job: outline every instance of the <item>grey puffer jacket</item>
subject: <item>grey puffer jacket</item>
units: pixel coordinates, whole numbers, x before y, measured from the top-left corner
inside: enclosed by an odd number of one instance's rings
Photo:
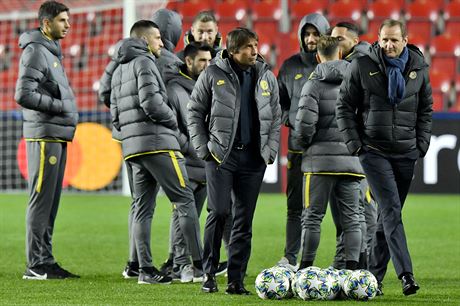
[[[32,140],[47,140],[72,141],[78,121],[78,115],[75,98],[62,65],[62,55],[60,45],[58,41],[47,39],[39,28],[21,34],[19,41],[19,47],[24,49],[20,59],[18,79],[16,85],[15,99],[23,108],[23,132],[24,138]]]
[[[124,40],[116,56],[119,65],[113,73],[111,85],[111,102],[110,106],[113,126],[121,132],[123,156],[127,159],[139,155],[153,153],[164,150],[180,150],[177,135],[177,120],[167,101],[166,89],[155,63],[155,58],[148,50],[147,43],[141,39],[129,38]]]
[[[357,153],[360,149],[365,150],[372,149],[388,153],[403,154],[409,154],[418,151],[420,156],[424,156],[428,149],[431,135],[432,117],[432,91],[430,83],[428,67],[420,50],[415,45],[407,45],[409,53],[409,58],[403,75],[406,82],[405,94],[402,101],[396,105],[392,105],[388,100],[388,81],[381,48],[375,43],[369,56],[365,56],[358,58],[351,63],[341,87],[336,110],[338,125],[350,152]]]
[[[161,37],[164,47],[161,51],[161,56],[156,60],[156,64],[159,71],[164,81],[164,71],[165,67],[173,63],[182,63],[182,61],[174,52],[181,35],[182,31],[182,20],[180,16],[177,12],[167,9],[159,9],[154,13],[152,17],[152,21],[156,23],[160,30]]]
[[[188,113],[187,106],[196,81],[187,75],[185,64],[174,63],[165,67],[164,72],[165,84],[166,84],[169,103],[175,113],[178,120],[179,136],[181,139],[181,146],[186,159],[186,167],[189,178],[201,182],[206,181],[205,168],[205,162],[199,158],[190,142],[188,130],[187,115]]]
[[[372,51],[372,47],[371,46],[368,42],[364,41],[360,41],[357,45],[354,46],[352,50],[344,59],[345,60],[349,62],[350,62],[355,59],[361,57],[365,55],[369,55]]]
[[[303,149],[302,164],[301,168],[304,173],[317,174],[333,174],[354,175],[363,177],[363,170],[357,156],[351,156],[338,129],[335,114],[336,102],[343,76],[349,63],[342,60],[330,61],[319,64],[303,87],[299,104],[299,109],[296,118],[295,128],[299,135],[298,142]]]
[[[210,154],[220,163],[225,162],[232,148],[237,129],[240,110],[240,87],[238,78],[230,63],[227,50],[223,50],[216,57],[214,62],[202,72],[196,83],[188,105],[188,127],[190,138],[199,158],[206,159]],[[267,164],[274,162],[279,146],[279,137],[281,118],[281,112],[279,104],[279,91],[276,79],[266,63],[259,56],[255,66],[256,73],[255,100],[257,107],[260,128],[259,135],[260,154]]]
[[[282,123],[289,128],[289,132],[288,147],[289,151],[296,153],[301,153],[301,148],[297,145],[295,132],[294,128],[298,105],[302,88],[306,81],[317,65],[316,52],[308,52],[302,37],[307,25],[312,25],[317,29],[320,34],[325,34],[329,27],[329,23],[323,15],[316,13],[305,16],[299,23],[298,33],[300,52],[285,60],[281,67],[278,75],[278,79],[280,94],[280,101],[282,112]]]

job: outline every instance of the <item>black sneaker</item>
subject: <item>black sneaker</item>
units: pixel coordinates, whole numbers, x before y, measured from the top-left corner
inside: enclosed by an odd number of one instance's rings
[[[382,296],[384,295],[383,290],[383,284],[380,282],[378,282],[378,287],[376,292],[376,296]]]
[[[240,282],[232,282],[229,284],[228,285],[226,290],[226,294],[237,295],[250,295],[251,293],[251,292],[245,289],[244,285]]]
[[[48,274],[44,265],[38,265],[34,267],[26,268],[25,274],[24,272],[22,279],[31,280],[45,280],[49,279],[48,276]]]
[[[173,267],[173,260],[169,259],[165,261],[160,268],[160,272],[165,275],[170,275],[172,273]]]
[[[80,276],[72,273],[60,267],[58,263],[53,263],[55,264],[49,264],[45,265],[49,280],[50,279],[57,279],[76,278],[80,278]]]
[[[218,265],[215,275],[218,276],[225,274],[227,271],[227,261],[223,261],[225,262],[220,262]]]
[[[154,267],[146,267],[144,268],[140,268],[139,272],[138,283],[139,284],[171,284],[172,278],[163,274]]]
[[[412,274],[408,273],[404,275],[403,275],[401,279],[402,285],[402,290],[404,295],[411,295],[416,293],[420,288],[418,284],[416,282]]]
[[[125,266],[123,273],[122,271],[122,276],[126,279],[134,278],[138,278],[139,274],[139,263],[137,262],[129,262],[128,260],[126,267]]]
[[[217,283],[216,280],[215,276],[207,273],[204,276],[203,280],[202,291],[206,293],[213,293],[218,291]]]

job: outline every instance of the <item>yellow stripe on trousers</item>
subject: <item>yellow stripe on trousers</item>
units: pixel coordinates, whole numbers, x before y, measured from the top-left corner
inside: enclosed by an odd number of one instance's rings
[[[309,192],[310,194],[309,188],[310,190],[310,184],[311,174],[306,174],[305,191],[304,193],[305,197],[305,208],[308,208],[310,204],[309,197]]]
[[[40,141],[40,162],[39,169],[38,180],[36,188],[36,190],[39,194],[41,191],[43,180],[44,173],[45,159],[45,146],[46,142],[42,141]]]
[[[179,180],[180,186],[184,188],[185,188],[185,181],[182,174],[179,164],[174,151],[170,151],[169,153],[172,160],[172,162]]]

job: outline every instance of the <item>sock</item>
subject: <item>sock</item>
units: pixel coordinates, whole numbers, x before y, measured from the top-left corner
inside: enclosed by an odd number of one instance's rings
[[[313,261],[304,261],[302,260],[299,267],[299,270],[309,267],[313,265]]]
[[[358,268],[358,263],[357,261],[347,260],[346,263],[346,269],[353,270],[359,269]]]
[[[203,269],[202,262],[202,260],[196,260],[198,261],[193,261],[193,265],[196,269],[201,270]]]

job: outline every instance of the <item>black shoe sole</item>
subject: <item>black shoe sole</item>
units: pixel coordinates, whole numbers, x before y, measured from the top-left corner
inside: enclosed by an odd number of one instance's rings
[[[203,287],[201,288],[202,292],[207,293],[213,293],[218,292],[218,288],[217,287],[215,288],[207,288]]]

